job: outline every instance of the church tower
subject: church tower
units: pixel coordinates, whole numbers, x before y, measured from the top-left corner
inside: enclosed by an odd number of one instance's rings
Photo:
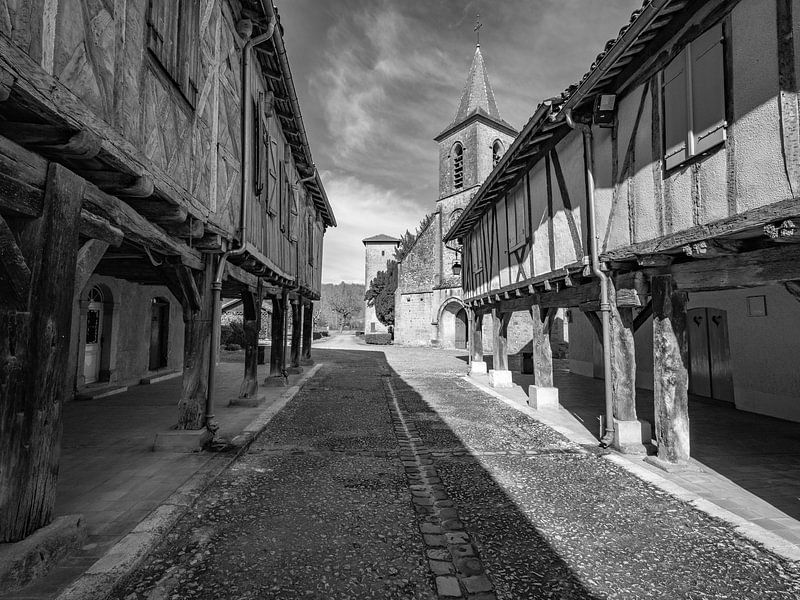
[[[460,210],[464,208],[490,173],[498,160],[513,141],[518,133],[512,126],[501,118],[486,69],[480,47],[478,42],[454,120],[434,139],[439,145],[439,191],[438,206],[445,231],[454,222]]]

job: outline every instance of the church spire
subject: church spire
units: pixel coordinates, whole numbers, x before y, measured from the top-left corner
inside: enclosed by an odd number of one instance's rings
[[[476,48],[454,121],[451,126],[459,124],[465,121],[474,114],[482,114],[492,119],[502,122],[496,102],[493,90],[489,81],[481,51],[479,42]]]

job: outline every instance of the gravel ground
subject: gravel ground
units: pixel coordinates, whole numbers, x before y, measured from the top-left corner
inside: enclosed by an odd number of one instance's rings
[[[577,446],[545,426],[482,393],[459,378],[466,366],[456,353],[443,350],[357,347],[315,351],[326,364],[274,420],[249,451],[226,472],[114,597],[127,600],[195,598],[390,598],[595,598],[800,598],[800,570],[737,535],[730,527],[657,490],[605,460],[597,449]]]

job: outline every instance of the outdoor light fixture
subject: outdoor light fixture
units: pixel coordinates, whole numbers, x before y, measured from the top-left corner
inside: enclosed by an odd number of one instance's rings
[[[597,96],[595,103],[593,119],[595,124],[601,127],[613,127],[614,115],[616,100],[616,95],[612,94],[602,94]]]
[[[458,276],[461,274],[462,268],[461,264],[457,261],[452,264],[452,271],[453,275]]]

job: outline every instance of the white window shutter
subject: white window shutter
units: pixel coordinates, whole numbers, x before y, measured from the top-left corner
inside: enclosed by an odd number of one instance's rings
[[[688,126],[687,109],[686,54],[684,50],[667,66],[663,74],[664,79],[663,88],[664,116],[665,146],[665,167],[669,169],[679,164],[688,158],[686,148]]]
[[[721,25],[716,25],[707,31],[694,41],[691,48],[692,68],[693,113],[695,144],[695,154],[702,153],[725,140],[725,103],[724,80],[723,35]]]

